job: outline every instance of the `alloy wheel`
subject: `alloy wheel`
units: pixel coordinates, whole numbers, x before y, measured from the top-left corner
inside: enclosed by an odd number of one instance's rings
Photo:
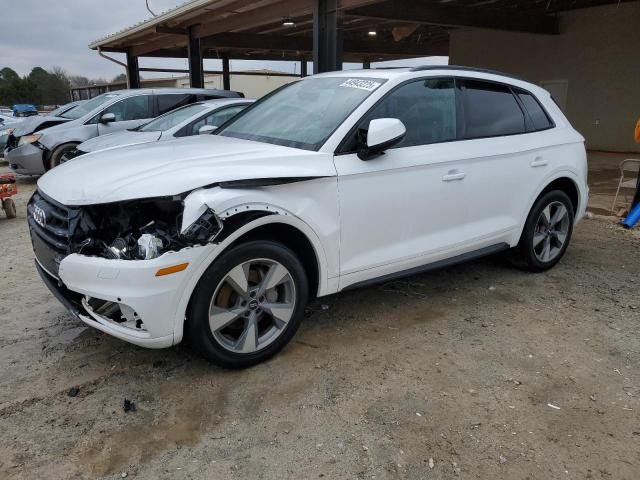
[[[285,330],[294,313],[296,305],[295,285],[291,273],[281,264],[271,259],[253,259],[236,266],[225,275],[216,288],[209,307],[209,325],[215,341],[229,351],[241,354],[251,354],[264,348],[276,340]]]
[[[536,258],[543,263],[548,263],[554,260],[560,255],[567,240],[571,224],[571,221],[568,210],[562,202],[554,201],[547,205],[542,211],[537,221],[533,238],[533,247]]]

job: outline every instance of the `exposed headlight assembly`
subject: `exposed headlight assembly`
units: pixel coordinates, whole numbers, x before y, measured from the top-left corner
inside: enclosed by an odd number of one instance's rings
[[[223,229],[223,224],[214,211],[209,208],[181,234],[180,227],[183,206],[180,198],[166,198],[162,197],[85,207],[79,221],[75,239],[77,247],[75,251],[84,255],[96,255],[104,258],[126,260],[148,260],[156,258],[168,252],[198,245],[205,245],[214,241]]]
[[[160,256],[164,243],[162,239],[155,235],[147,233],[141,235],[137,241],[138,249],[138,257],[147,260],[152,259]]]
[[[197,244],[204,244],[212,242],[223,229],[223,225],[220,219],[212,209],[208,208],[198,219],[185,230],[181,237],[190,242]]]
[[[20,139],[18,145],[19,146],[36,143],[42,136],[42,134],[40,134],[36,133],[36,134],[27,135],[20,137]]]

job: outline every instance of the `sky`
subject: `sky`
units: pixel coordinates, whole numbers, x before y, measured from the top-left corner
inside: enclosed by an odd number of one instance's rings
[[[151,17],[143,0],[0,0],[2,19],[0,26],[0,68],[11,67],[21,75],[27,75],[35,65],[48,69],[56,66],[64,68],[69,74],[109,80],[124,72],[123,68],[102,58],[88,47],[89,43]],[[299,66],[294,62],[282,62],[232,61],[231,70],[259,69],[266,68],[292,73],[299,73]],[[141,67],[187,68],[187,59],[143,59],[139,60]],[[181,4],[183,0],[149,0],[150,7],[157,14]],[[218,60],[205,60],[205,69],[215,70],[221,68]],[[414,60],[410,64],[422,64],[426,61]],[[110,54],[114,57],[123,60],[124,55]],[[405,66],[408,61],[401,61]]]

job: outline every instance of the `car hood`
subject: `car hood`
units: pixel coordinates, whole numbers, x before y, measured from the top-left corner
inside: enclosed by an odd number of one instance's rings
[[[124,147],[90,153],[75,161],[67,162],[45,174],[38,181],[38,190],[64,205],[86,205],[181,194],[202,187],[222,182],[260,179],[293,179],[336,176],[332,155],[328,154],[214,135],[202,135],[169,141]]]
[[[160,137],[162,132],[149,132],[123,131],[96,137],[84,142],[78,146],[78,150],[89,153],[110,148],[128,146],[157,141]]]
[[[52,125],[65,123],[71,120],[66,118],[51,116],[33,116],[25,119],[15,126],[14,133],[13,131],[14,136],[19,137],[30,134],[41,129],[40,127],[45,124],[50,124],[50,128],[53,128]]]

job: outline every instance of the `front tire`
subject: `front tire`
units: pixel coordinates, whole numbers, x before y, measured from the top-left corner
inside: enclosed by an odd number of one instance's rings
[[[282,244],[269,241],[252,241],[238,246],[222,254],[204,273],[195,290],[189,308],[187,336],[192,346],[207,359],[225,368],[245,368],[267,360],[281,350],[293,337],[300,325],[308,297],[308,280],[302,264],[295,254]]]
[[[68,144],[64,144],[54,149],[49,158],[47,164],[47,170],[51,170],[53,168],[60,165],[62,156],[66,153],[75,149],[78,144],[72,143]]]
[[[513,260],[516,265],[534,272],[546,271],[556,265],[564,255],[571,239],[575,215],[573,206],[567,194],[559,190],[554,190],[545,194],[536,201],[530,213],[526,223],[519,243],[513,253]]]

